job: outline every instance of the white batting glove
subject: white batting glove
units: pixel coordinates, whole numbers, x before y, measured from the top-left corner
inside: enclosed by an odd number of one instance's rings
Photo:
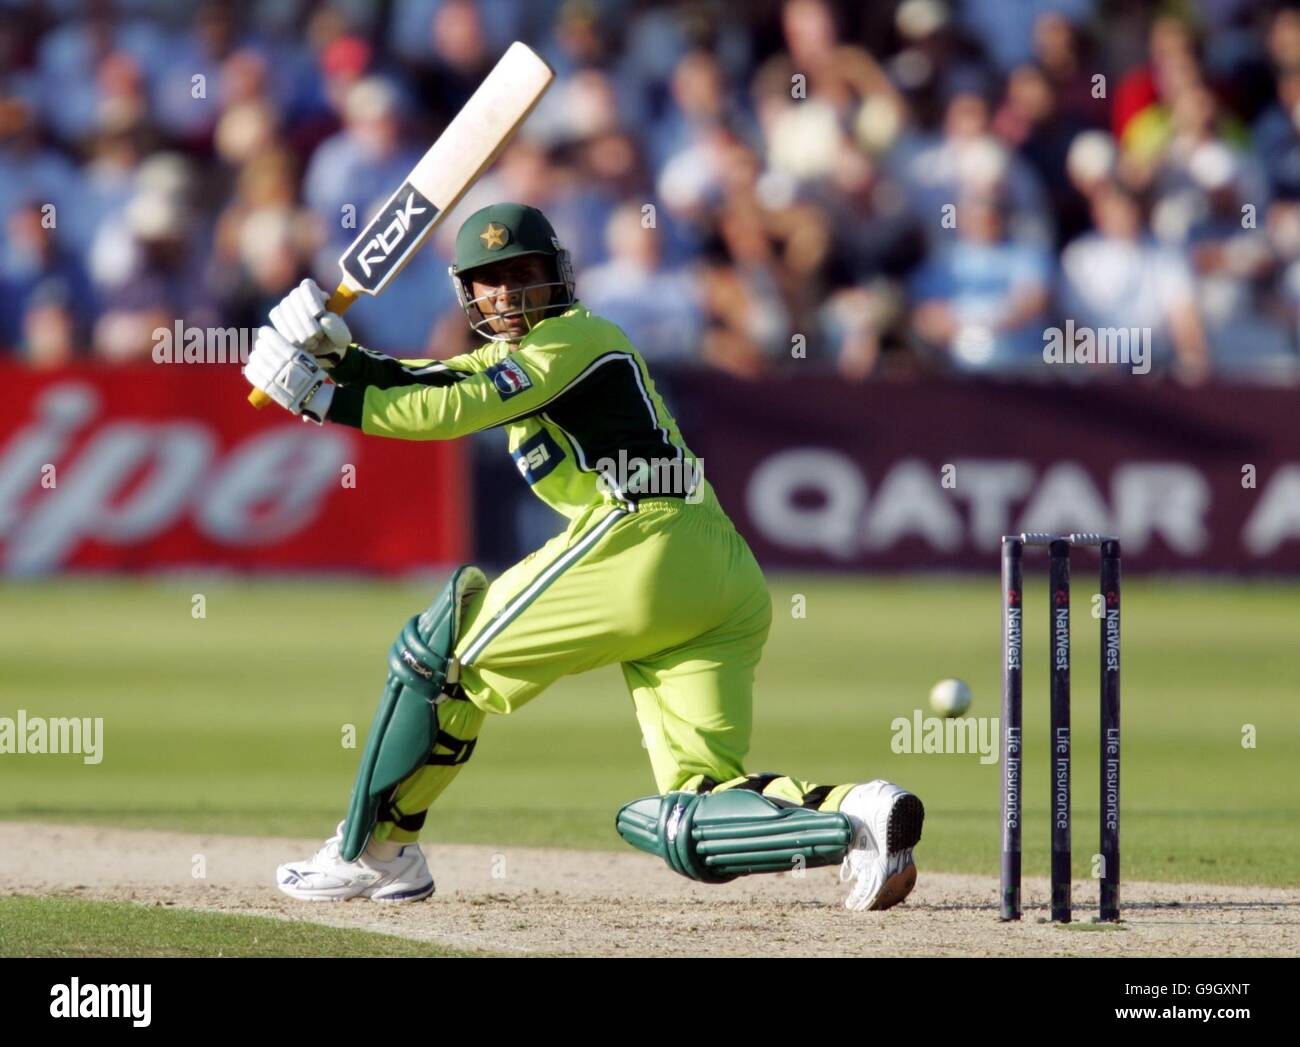
[[[312,354],[326,371],[331,370],[342,358],[352,340],[349,328],[342,318],[326,310],[325,305],[328,297],[313,279],[305,279],[272,309],[269,318],[276,331],[286,340]]]
[[[243,372],[250,383],[292,414],[299,415],[321,424],[332,400],[334,385],[326,385],[326,374],[313,355],[292,344],[271,327],[263,326],[258,331],[253,350]]]

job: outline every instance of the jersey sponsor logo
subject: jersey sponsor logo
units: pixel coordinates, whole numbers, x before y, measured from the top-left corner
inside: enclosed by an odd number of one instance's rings
[[[508,358],[487,369],[486,374],[490,377],[502,400],[506,400],[532,387],[531,379],[519,364],[513,360]]]
[[[439,209],[408,183],[404,183],[351,246],[340,262],[341,268],[364,290],[375,294],[387,283],[403,259],[413,248],[423,233],[438,215]]]
[[[546,477],[566,455],[549,433],[543,430],[510,452],[521,475],[531,485],[535,484]]]

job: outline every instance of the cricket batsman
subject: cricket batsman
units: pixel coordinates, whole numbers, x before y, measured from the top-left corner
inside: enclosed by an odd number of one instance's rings
[[[366,743],[346,818],[315,856],[277,868],[279,890],[303,900],[415,901],[433,894],[434,882],[417,840],[429,809],[472,756],[486,716],[519,710],[559,678],[616,662],[621,666],[649,755],[658,794],[628,803],[617,814],[616,827],[626,841],[664,859],[677,873],[704,882],[726,882],[741,875],[839,863],[849,910],[886,909],[905,899],[917,880],[913,855],[925,814],[919,798],[886,780],[821,786],[786,775],[747,773],[754,673],[771,625],[771,602],[759,565],[717,500],[635,347],[617,326],[593,314],[577,300],[570,257],[540,210],[511,202],[480,209],[459,228],[450,277],[480,348],[445,360],[399,360],[359,347],[316,283],[307,279],[273,309],[244,371],[250,383],[292,414],[398,440],[441,440],[502,426],[523,482],[569,521],[566,529],[490,583],[475,566],[460,566],[430,608],[408,621],[389,652],[389,676]]]

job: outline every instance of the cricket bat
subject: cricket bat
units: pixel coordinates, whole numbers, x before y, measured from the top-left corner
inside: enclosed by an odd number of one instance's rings
[[[384,206],[338,260],[343,276],[325,306],[340,316],[363,294],[379,295],[399,273],[475,181],[489,168],[553,81],[555,72],[531,48],[518,41],[513,42],[494,68]],[[260,389],[254,389],[247,399],[259,409],[271,401]]]

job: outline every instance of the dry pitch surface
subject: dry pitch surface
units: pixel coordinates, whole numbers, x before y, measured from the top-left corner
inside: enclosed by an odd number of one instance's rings
[[[1300,891],[1198,884],[1124,883],[1124,922],[1116,927],[1091,924],[1097,896],[1091,884],[1076,883],[1076,924],[1064,928],[1045,922],[1046,880],[1026,879],[1026,917],[1016,926],[996,921],[996,879],[927,872],[922,861],[918,886],[905,904],[885,913],[847,913],[836,869],[813,869],[802,875],[752,877],[717,887],[688,882],[648,855],[607,852],[457,845],[426,848],[438,888],[434,897],[418,904],[390,906],[361,901],[307,904],[288,900],[272,886],[276,864],[312,854],[321,841],[189,834],[88,827],[0,823],[0,894],[61,895],[309,921],[506,954],[609,956],[1137,955],[1224,956],[1300,954]],[[195,855],[206,863],[206,879],[194,879]]]

